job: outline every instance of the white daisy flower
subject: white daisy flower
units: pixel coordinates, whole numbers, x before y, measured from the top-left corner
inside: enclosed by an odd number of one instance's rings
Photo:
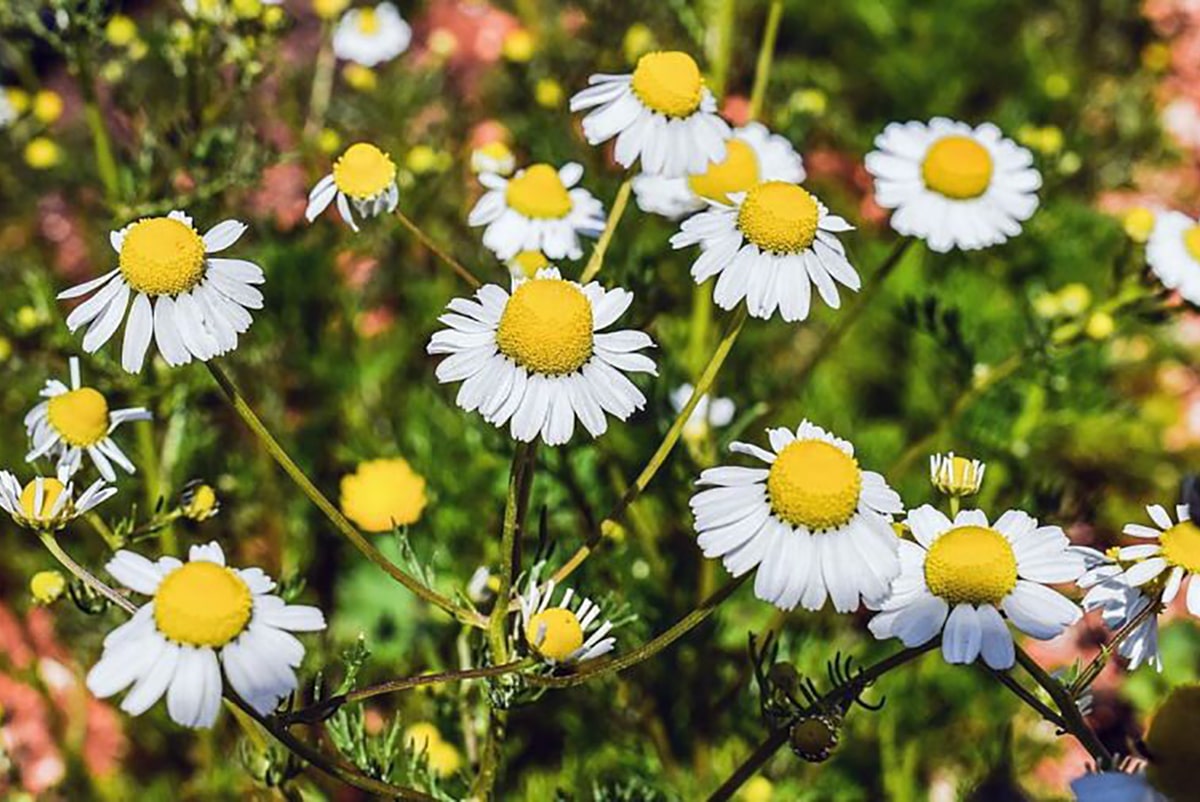
[[[605,655],[614,649],[615,638],[608,635],[614,626],[610,620],[602,618],[601,607],[589,599],[576,595],[573,589],[565,589],[556,604],[551,605],[557,583],[552,579],[543,584],[538,583],[539,565],[531,573],[526,593],[518,597],[520,612],[513,637],[519,642],[524,642],[530,651],[551,665],[572,665]]]
[[[1150,505],[1146,509],[1156,528],[1133,523],[1125,525],[1124,534],[1154,542],[1124,547],[1117,551],[1122,561],[1137,561],[1120,576],[1124,582],[1135,589],[1157,580],[1162,582],[1162,604],[1167,605],[1172,603],[1186,581],[1188,586],[1186,600],[1187,609],[1194,616],[1200,617],[1200,582],[1192,578],[1200,569],[1200,527],[1191,521],[1188,506],[1180,503],[1176,508],[1177,523],[1173,522],[1167,510],[1160,505]]]
[[[978,493],[981,488],[986,466],[982,461],[956,456],[952,451],[945,454],[935,454],[930,456],[930,479],[935,488],[947,495],[958,497],[965,497]]]
[[[1173,802],[1168,797],[1158,792],[1151,786],[1143,772],[1104,771],[1088,774],[1071,782],[1071,788],[1077,802]]]
[[[482,243],[501,260],[508,260],[523,250],[540,251],[551,260],[581,258],[580,235],[597,237],[605,225],[603,206],[588,190],[576,186],[583,174],[583,166],[572,162],[557,170],[547,164],[536,164],[519,171],[510,179],[495,173],[482,173],[478,178],[487,190],[469,213],[468,222],[471,226],[486,226]]]
[[[14,475],[6,471],[0,471],[0,507],[11,516],[17,524],[33,530],[50,531],[62,529],[73,519],[90,511],[117,492],[116,488],[107,485],[103,479],[96,480],[75,499],[73,485],[70,481],[64,482],[52,477],[37,477],[23,487]]]
[[[812,284],[829,307],[841,306],[836,281],[856,292],[862,284],[859,275],[847,260],[844,248],[834,233],[852,230],[852,226],[840,216],[832,215],[818,199],[793,182],[763,181],[746,192],[731,193],[729,205],[709,201],[710,209],[685,220],[670,242],[676,249],[699,243],[703,251],[692,266],[691,274],[698,284],[717,274],[714,299],[721,308],[729,310],[745,299],[751,317],[771,319],[777,308],[785,321],[802,321],[809,315]]]
[[[882,601],[899,569],[896,537],[890,517],[903,511],[902,500],[879,473],[860,469],[852,445],[805,419],[795,432],[785,428],[767,429],[771,450],[740,442],[731,443],[730,451],[750,455],[768,464],[769,468],[725,466],[704,470],[696,484],[709,487],[690,498],[699,544],[706,558],[720,558],[735,578],[756,567],[755,596],[788,611],[798,604],[811,611],[822,609],[828,596],[838,612],[853,612],[863,600],[870,606]]]
[[[1072,547],[1084,558],[1086,571],[1076,582],[1086,592],[1081,604],[1085,611],[1099,610],[1105,625],[1115,632],[1142,613],[1153,601],[1139,588],[1130,586],[1124,579],[1122,567],[1100,552],[1086,547]],[[1158,615],[1150,615],[1130,633],[1117,647],[1117,653],[1128,661],[1129,670],[1135,670],[1144,664],[1150,664],[1161,673],[1163,665],[1158,646]]]
[[[310,224],[336,199],[336,207],[343,220],[357,233],[359,228],[351,212],[351,202],[361,218],[376,217],[383,212],[394,212],[398,204],[397,169],[391,158],[374,145],[360,142],[350,146],[335,162],[331,173],[320,180],[310,192],[305,215]]]
[[[1183,298],[1193,304],[1200,304],[1200,223],[1177,211],[1169,211],[1158,215],[1146,246],[1146,260],[1152,271],[1167,288],[1178,291]]]
[[[40,394],[45,400],[35,406],[25,417],[24,422],[32,445],[25,461],[33,462],[42,457],[57,459],[57,473],[60,481],[66,481],[82,467],[84,453],[88,455],[98,472],[109,482],[116,481],[115,463],[132,475],[136,468],[110,435],[121,423],[152,420],[152,414],[143,407],[110,410],[106,398],[94,388],[82,385],[79,360],[73,356],[69,361],[71,387],[56,379],[48,380]]]
[[[501,428],[508,421],[513,438],[527,443],[540,435],[547,445],[565,444],[573,435],[576,417],[594,438],[606,432],[608,413],[623,421],[647,402],[641,391],[623,373],[629,372],[657,373],[652,359],[636,352],[654,345],[646,333],[632,330],[601,332],[628,309],[634,295],[622,289],[605,290],[595,281],[584,286],[562,279],[558,269],[546,269],[530,280],[514,279],[512,295],[493,283],[476,290],[475,300],[459,298],[450,301],[449,312],[438,319],[450,328],[435,333],[427,349],[430,354],[451,354],[436,369],[439,383],[463,382],[456,399],[465,411],[479,411],[487,422]]]
[[[924,644],[941,633],[943,657],[951,664],[972,664],[981,654],[988,667],[1005,670],[1014,664],[1014,641],[1000,611],[1020,630],[1037,639],[1052,639],[1082,616],[1078,606],[1043,583],[1074,582],[1084,571],[1084,558],[1072,549],[1060,526],[1038,526],[1037,520],[1019,510],[1008,511],[991,526],[981,510],[961,510],[952,522],[933,506],[925,505],[909,513],[907,522],[916,541],[900,540],[900,572],[880,613],[871,620],[869,628],[878,639],[899,638],[909,648]]]
[[[728,205],[730,193],[748,191],[762,181],[775,180],[797,183],[804,181],[805,173],[801,157],[784,137],[772,134],[762,123],[753,122],[735,130],[726,144],[727,149],[724,160],[710,163],[704,172],[686,177],[673,177],[644,173],[633,179],[632,187],[640,209],[672,219],[677,219],[705,208],[709,200]]]
[[[110,243],[118,255],[118,267],[103,275],[60,293],[58,299],[71,299],[95,293],[69,313],[66,323],[71,332],[88,325],[82,346],[89,354],[99,350],[114,334],[132,305],[123,336],[122,365],[130,374],[140,372],[153,336],[164,359],[171,366],[187,364],[194,358],[204,361],[236,349],[239,335],[248,331],[253,319],[247,310],[262,308],[263,295],[254,285],[265,282],[263,271],[254,263],[240,259],[208,257],[236,243],[248,226],[236,220],[224,220],[200,236],[185,213],[173,210],[168,216],[144,218],[110,234]]]
[[[412,38],[412,29],[401,16],[396,6],[390,2],[383,2],[374,7],[354,8],[345,12],[335,28],[332,41],[334,54],[340,59],[351,61],[366,67],[373,67],[397,57],[408,49]]]
[[[642,172],[673,177],[705,172],[710,162],[724,162],[729,125],[718,115],[716,101],[705,85],[696,62],[685,52],[649,52],[640,58],[633,73],[620,75],[596,74],[589,77],[589,87],[571,98],[569,106],[572,112],[593,109],[581,122],[588,143],[595,146],[616,136],[615,160],[628,169],[640,156]]]
[[[703,394],[683,427],[683,438],[694,441],[704,438],[711,429],[724,427],[732,423],[736,410],[736,405],[732,400],[724,397],[713,398],[708,394]],[[671,392],[670,401],[673,408],[677,413],[682,411],[693,394],[694,388],[690,383],[685,383]]]
[[[495,140],[472,150],[470,165],[472,172],[477,174],[484,173],[491,173],[503,176],[509,176],[516,168],[515,157],[510,148],[503,141]]]
[[[897,232],[924,239],[931,250],[944,253],[955,247],[970,251],[1002,243],[1021,232],[1021,223],[1031,217],[1037,207],[1041,176],[1034,167],[1032,153],[1004,136],[996,126],[988,122],[974,127],[938,116],[928,122],[890,123],[875,139],[876,150],[865,156],[865,166],[875,179],[875,201],[882,207],[895,210],[890,223]]]
[[[153,598],[105,639],[103,655],[87,676],[87,687],[99,698],[108,698],[132,686],[120,708],[133,716],[143,714],[165,694],[169,716],[184,727],[211,728],[220,709],[224,676],[237,694],[258,713],[265,715],[298,686],[295,671],[304,657],[304,646],[291,633],[324,630],[326,622],[319,608],[286,604],[271,592],[277,586],[260,568],[236,569],[227,567],[221,547],[214,541],[205,546],[191,546],[188,563],[166,556],[155,562],[127,550],[119,550],[105,568],[127,588]]]

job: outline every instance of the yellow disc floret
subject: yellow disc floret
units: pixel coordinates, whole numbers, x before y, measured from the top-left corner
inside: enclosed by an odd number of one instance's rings
[[[94,389],[89,387],[83,387],[50,398],[48,402],[48,419],[51,426],[63,441],[70,446],[84,448],[96,445],[107,436],[109,429],[109,409],[105,397]]]
[[[1190,573],[1200,572],[1200,528],[1190,520],[1185,520],[1163,532],[1160,538],[1162,549],[1162,556],[1172,565],[1180,567]]]
[[[758,159],[753,149],[740,139],[732,139],[727,142],[725,161],[710,164],[707,171],[701,174],[690,176],[688,180],[691,190],[699,196],[722,203],[729,203],[728,193],[748,191],[759,182],[759,166]]]
[[[986,191],[990,184],[994,168],[993,159],[986,148],[969,136],[953,135],[938,139],[928,150],[922,165],[922,175],[927,188],[946,197],[962,200],[978,197]]]
[[[688,54],[676,51],[646,53],[639,59],[632,77],[632,90],[645,106],[668,117],[687,117],[697,110],[702,100],[703,81],[697,64]]]
[[[531,617],[526,626],[526,637],[528,644],[542,656],[550,660],[563,661],[581,647],[584,641],[583,628],[576,614],[566,608],[554,607],[545,610]]]
[[[180,294],[193,288],[203,278],[205,261],[205,245],[199,234],[187,223],[168,217],[145,218],[131,225],[126,232],[120,249],[119,264],[122,275],[133,290],[154,296]]]
[[[925,576],[930,592],[952,604],[999,604],[1015,587],[1017,579],[1017,563],[1011,544],[1002,534],[988,527],[966,525],[949,530],[935,541],[927,554],[925,564]]]
[[[38,478],[30,482],[23,489],[20,500],[22,510],[26,518],[33,521],[45,520],[49,518],[65,488],[62,482],[55,478],[42,478],[42,500],[40,508],[37,504],[37,494]]]
[[[528,218],[539,219],[560,219],[569,214],[572,208],[572,203],[567,190],[555,169],[548,164],[534,164],[509,181],[506,191],[506,202],[509,207]]]
[[[380,24],[377,15],[374,9],[370,8],[360,8],[357,13],[357,28],[360,33],[370,36],[379,32]]]
[[[815,531],[837,528],[850,520],[857,508],[863,479],[856,460],[834,445],[821,440],[796,440],[785,447],[778,455],[769,472],[767,486],[771,508],[778,517],[793,525]]]
[[[351,198],[362,200],[374,197],[385,191],[396,179],[396,168],[391,158],[374,145],[367,143],[357,143],[350,146],[334,164],[333,171],[334,182],[340,191]]]
[[[1183,236],[1185,248],[1193,260],[1200,262],[1200,225],[1194,225],[1187,229]]]
[[[250,620],[252,609],[252,595],[246,583],[232,570],[212,562],[196,560],[186,564],[167,575],[159,586],[154,598],[154,617],[159,631],[170,640],[183,645],[219,648],[233,641],[244,631]]]
[[[819,209],[815,198],[799,186],[781,181],[766,181],[750,189],[739,210],[737,225],[748,240],[764,251],[783,254],[800,252],[809,247],[815,239],[819,220]]]
[[[388,532],[397,526],[407,526],[417,522],[427,502],[425,479],[414,471],[407,461],[400,457],[367,461],[360,464],[355,473],[345,476],[341,481],[341,505],[345,515],[367,532]]]
[[[1195,736],[1200,729],[1200,685],[1189,684],[1176,687],[1162,703],[1151,722],[1146,742],[1149,759],[1147,778],[1154,787],[1171,800],[1189,800],[1195,797],[1196,788],[1195,771],[1200,762],[1200,740]]]
[[[560,375],[575,372],[590,359],[593,349],[593,312],[591,304],[578,286],[560,279],[539,279],[526,282],[517,288],[506,305],[496,333],[496,342],[501,353],[532,372],[549,375]]]

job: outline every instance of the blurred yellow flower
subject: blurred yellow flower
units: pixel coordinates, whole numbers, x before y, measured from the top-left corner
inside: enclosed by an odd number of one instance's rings
[[[24,159],[29,166],[39,170],[52,168],[61,161],[61,150],[55,142],[46,137],[36,137],[27,144],[24,150]]]
[[[263,11],[263,6],[261,0],[231,0],[231,6],[236,16],[243,19],[253,19],[259,17]]]
[[[61,117],[64,104],[60,94],[50,90],[41,90],[36,93],[32,106],[33,115],[40,121],[47,124],[53,123]]]
[[[623,41],[623,49],[625,57],[630,64],[636,63],[641,56],[659,47],[652,30],[646,25],[642,23],[635,23],[627,29]]]
[[[350,4],[350,0],[313,0],[313,9],[316,14],[323,19],[330,20],[339,16]]]
[[[1113,318],[1110,314],[1102,312],[1096,312],[1089,318],[1085,328],[1086,334],[1091,338],[1095,340],[1102,340],[1106,339],[1112,335],[1115,329],[1115,322]]]
[[[531,59],[535,51],[536,42],[531,32],[522,28],[518,28],[509,32],[504,38],[502,45],[502,52],[505,58],[511,61],[520,63],[527,62]]]
[[[515,278],[534,278],[539,270],[550,266],[550,262],[540,250],[522,250],[507,262],[511,275]]]
[[[328,128],[322,130],[318,136],[317,144],[320,150],[325,153],[332,153],[338,151],[341,145],[341,137],[336,131]]]
[[[354,63],[349,63],[342,69],[342,75],[348,85],[359,91],[369,92],[375,90],[378,84],[376,73],[370,68]]]
[[[426,722],[412,725],[405,731],[405,742],[410,750],[417,753],[424,752],[430,769],[439,777],[444,778],[456,773],[463,765],[462,756],[454,745],[444,740],[435,725]]]
[[[1055,125],[1049,125],[1042,127],[1027,124],[1020,127],[1017,133],[1017,140],[1022,144],[1045,155],[1054,155],[1061,151],[1064,143],[1063,131]]]
[[[108,43],[116,47],[127,47],[139,38],[137,25],[131,17],[121,14],[115,14],[108,22],[105,28],[105,36]]]
[[[1091,293],[1087,286],[1081,283],[1075,282],[1063,287],[1058,293],[1058,297],[1063,314],[1070,315],[1078,315],[1085,311],[1091,303],[1092,299]]]
[[[1149,238],[1155,224],[1155,215],[1150,209],[1140,206],[1131,209],[1125,213],[1122,221],[1124,230],[1133,241],[1139,243],[1145,243]]]
[[[1170,66],[1172,57],[1170,46],[1164,42],[1153,42],[1144,48],[1141,55],[1142,63],[1147,69],[1158,72],[1164,71]]]
[[[486,172],[506,176],[512,173],[515,167],[515,157],[510,148],[503,141],[495,140],[473,150],[471,158],[471,170],[476,173]]]
[[[458,49],[459,44],[456,36],[448,29],[439,27],[431,32],[428,38],[428,46],[430,51],[441,57],[448,57],[454,54]]]
[[[449,154],[438,151],[427,145],[417,145],[410,149],[405,158],[405,165],[407,169],[415,174],[421,174],[439,172],[449,166],[451,160]]]
[[[19,115],[28,111],[30,104],[30,98],[29,93],[22,89],[17,87],[9,87],[4,90],[6,94],[8,101],[14,112]]]
[[[1046,76],[1043,81],[1043,90],[1048,97],[1052,99],[1061,99],[1067,96],[1071,90],[1071,82],[1066,74],[1059,72],[1055,72]]]
[[[798,90],[792,94],[789,100],[789,107],[796,112],[813,116],[822,116],[827,109],[828,101],[826,93],[819,89],[810,88]]]
[[[7,361],[12,356],[13,348],[11,340],[6,337],[0,336],[0,363]]]
[[[263,21],[266,26],[273,29],[282,26],[286,19],[286,15],[283,9],[279,6],[270,6],[264,9],[262,16]]]
[[[401,458],[368,460],[360,464],[355,473],[343,477],[341,481],[341,508],[347,517],[365,531],[378,533],[391,531],[395,527],[413,524],[419,519],[426,504],[425,479],[413,471],[408,462]]]
[[[33,306],[26,305],[19,308],[16,315],[15,322],[19,332],[26,333],[47,322],[47,318]]]
[[[770,802],[773,798],[774,786],[769,780],[759,774],[747,781],[740,791],[738,797],[739,802]]]
[[[562,86],[555,80],[551,78],[543,78],[538,81],[535,88],[535,98],[537,103],[542,106],[548,108],[556,108],[562,104],[564,97],[564,91]]]
[[[198,480],[189,483],[185,488],[181,498],[180,512],[186,518],[193,521],[200,522],[207,520],[215,516],[219,511],[220,506],[216,491],[208,484]]]
[[[66,580],[60,572],[55,570],[47,570],[35,573],[30,582],[30,593],[36,602],[43,605],[48,605],[60,598],[67,586]]]

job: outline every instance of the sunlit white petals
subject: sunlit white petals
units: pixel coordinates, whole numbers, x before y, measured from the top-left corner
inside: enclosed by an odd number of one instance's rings
[[[117,493],[117,489],[106,484],[102,478],[88,485],[76,498],[72,481],[61,482],[57,478],[35,477],[23,486],[14,475],[6,471],[0,471],[0,508],[10,515],[16,523],[30,529],[48,531],[61,529],[76,517],[87,513]]]
[[[351,61],[366,67],[373,67],[393,59],[407,50],[412,40],[412,29],[392,2],[384,2],[372,7],[353,8],[345,12],[338,22],[333,34],[333,49],[337,58]]]
[[[517,597],[520,614],[515,621],[514,640],[551,666],[573,665],[600,657],[612,651],[616,639],[611,634],[615,624],[603,616],[601,606],[571,589],[560,586],[552,579],[541,582],[539,578],[543,565],[539,564],[531,572],[525,593]],[[556,590],[561,591],[555,601]]]
[[[1167,211],[1156,216],[1154,226],[1146,246],[1146,259],[1148,265],[1164,286],[1179,293],[1184,299],[1193,304],[1200,304],[1200,223],[1179,211]]]

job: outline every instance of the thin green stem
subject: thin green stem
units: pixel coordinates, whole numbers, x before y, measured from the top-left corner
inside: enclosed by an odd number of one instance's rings
[[[1067,690],[1073,699],[1078,699],[1083,692],[1087,690],[1101,672],[1112,654],[1116,652],[1121,644],[1148,619],[1159,614],[1162,607],[1160,594],[1150,599],[1148,604],[1135,616],[1123,625],[1085,668],[1079,674]]]
[[[508,658],[506,623],[510,606],[505,602],[510,598],[515,577],[520,568],[516,561],[517,545],[521,527],[521,512],[530,490],[536,443],[517,443],[511,467],[500,543],[501,559],[501,568],[498,579],[497,599],[488,621],[488,637],[494,663],[504,663]]]
[[[212,360],[205,364],[231,406],[288,476],[344,537],[368,559],[395,580],[419,597],[465,623],[480,627],[484,624],[478,613],[460,607],[447,597],[435,591],[394,564],[368,541],[340,511],[313,483],[269,431],[246,401],[229,376]]]
[[[630,198],[632,186],[632,177],[626,177],[620,186],[613,202],[605,227],[592,252],[579,280],[581,284],[586,284],[596,276],[601,268],[608,248],[615,233],[616,228],[624,214]]]
[[[727,800],[762,768],[789,739],[790,732],[788,727],[780,727],[770,733],[738,767],[731,776],[708,797],[708,802],[723,802]]]
[[[1022,701],[1038,713],[1046,720],[1061,729],[1065,728],[1065,723],[1060,714],[1048,706],[1022,685],[1007,671],[993,669],[984,663],[979,663],[987,672],[1008,689]]]
[[[1016,660],[1047,693],[1058,708],[1062,718],[1063,728],[1077,739],[1099,764],[1102,769],[1112,765],[1113,757],[1084,719],[1074,698],[1066,687],[1050,675],[1026,652],[1018,645],[1016,649]]]
[[[751,120],[758,118],[761,113],[772,66],[776,41],[783,12],[783,0],[772,0],[769,10],[756,64],[755,79],[750,98],[749,115]]]
[[[336,59],[332,47],[332,34],[330,22],[323,19],[320,32],[321,44],[316,59],[306,121],[303,130],[304,138],[311,141],[316,138],[322,128],[331,98],[336,64]]]
[[[495,784],[497,779],[502,750],[502,742],[507,722],[507,711],[495,708],[490,708],[488,722],[478,771],[472,786],[470,799],[487,801],[493,798]]]
[[[105,191],[105,197],[111,209],[118,201],[120,197],[119,174],[108,131],[99,103],[95,85],[95,74],[91,67],[89,58],[84,49],[88,45],[84,43],[73,49],[76,54],[74,69],[75,75],[84,103],[84,118],[92,140],[94,156],[98,174]]]
[[[74,560],[60,545],[52,532],[46,531],[38,531],[38,537],[46,548],[64,568],[97,593],[127,613],[131,614],[137,611],[137,607],[134,603],[100,580]]]
[[[412,234],[416,237],[421,244],[473,288],[482,287],[482,282],[467,268],[446,251],[410,218],[398,209],[394,213],[401,224]]]

